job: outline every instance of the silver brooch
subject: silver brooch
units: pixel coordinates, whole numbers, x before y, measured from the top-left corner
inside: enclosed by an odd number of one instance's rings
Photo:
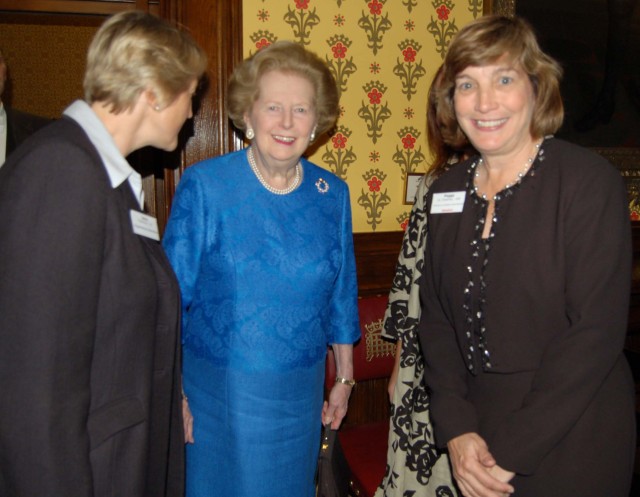
[[[329,189],[329,185],[328,184],[324,179],[320,178],[316,181],[315,185],[319,193],[325,194]]]

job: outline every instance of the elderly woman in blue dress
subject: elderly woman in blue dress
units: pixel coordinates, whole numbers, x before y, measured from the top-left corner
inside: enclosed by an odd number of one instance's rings
[[[194,417],[193,444],[187,448],[187,493],[188,497],[217,495],[245,497],[278,496],[313,497],[321,421],[337,429],[346,413],[353,382],[352,343],[359,338],[356,280],[348,186],[334,175],[302,158],[310,143],[334,124],[338,114],[338,91],[333,77],[321,59],[295,43],[280,41],[256,53],[237,68],[230,81],[228,107],[230,118],[251,143],[247,149],[204,161],[187,169],[180,182],[163,242],[178,277],[183,298],[184,388]],[[337,361],[337,381],[327,401],[323,403],[324,363],[328,344],[332,345]]]

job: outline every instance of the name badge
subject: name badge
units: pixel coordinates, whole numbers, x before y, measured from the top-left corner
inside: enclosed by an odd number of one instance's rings
[[[466,195],[466,191],[457,191],[455,192],[435,193],[432,198],[431,211],[432,214],[451,213],[458,213],[462,212]]]
[[[156,218],[138,211],[130,210],[130,215],[134,234],[140,235],[157,241],[160,241],[158,225]]]

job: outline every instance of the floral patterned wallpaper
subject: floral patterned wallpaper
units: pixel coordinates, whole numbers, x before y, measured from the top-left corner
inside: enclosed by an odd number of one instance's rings
[[[405,182],[408,174],[423,173],[429,160],[426,142],[426,96],[432,77],[442,60],[452,37],[462,26],[482,14],[482,0],[243,0],[245,57],[279,39],[290,39],[302,44],[326,60],[341,90],[341,115],[335,129],[326,140],[315,144],[309,157],[311,161],[331,171],[346,181],[350,188],[355,232],[397,231],[406,227],[411,206],[405,202]]]

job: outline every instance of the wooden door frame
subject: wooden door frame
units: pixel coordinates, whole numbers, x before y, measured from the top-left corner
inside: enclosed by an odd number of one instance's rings
[[[207,158],[221,155],[241,148],[242,142],[228,119],[226,109],[227,83],[235,65],[243,59],[242,26],[242,0],[162,0],[160,6],[160,16],[185,27],[203,48],[209,57],[208,71],[203,91],[200,96],[191,129],[186,130],[188,135],[186,145],[181,148],[180,156],[177,161],[171,160],[164,169],[164,176],[160,182],[157,177],[152,189],[157,196],[155,200],[155,208],[161,228],[166,223],[177,184],[185,168]]]

